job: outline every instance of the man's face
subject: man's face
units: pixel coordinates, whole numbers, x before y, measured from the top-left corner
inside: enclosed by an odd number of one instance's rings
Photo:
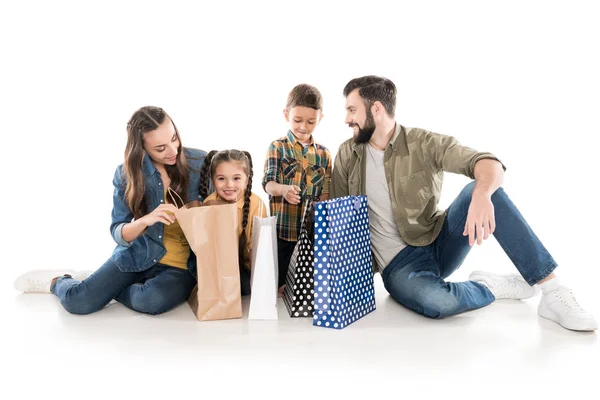
[[[360,96],[357,88],[346,97],[346,108],[347,112],[345,121],[353,130],[353,134],[354,142],[358,144],[367,143],[371,138],[376,128],[376,124],[373,117],[371,110],[365,106],[363,99]]]

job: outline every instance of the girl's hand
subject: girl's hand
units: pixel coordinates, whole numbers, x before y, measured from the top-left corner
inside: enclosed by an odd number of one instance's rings
[[[173,204],[161,204],[153,211],[140,219],[140,222],[144,224],[147,228],[151,226],[158,222],[160,222],[166,225],[170,225],[172,223],[176,220],[174,213],[178,210]]]

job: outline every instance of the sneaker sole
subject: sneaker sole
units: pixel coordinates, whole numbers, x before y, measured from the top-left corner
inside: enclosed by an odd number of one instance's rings
[[[569,330],[576,331],[593,331],[598,329],[597,325],[591,325],[582,323],[582,324],[577,326],[568,324],[562,321],[557,317],[555,313],[546,307],[538,307],[538,315],[543,318],[549,320],[558,324],[564,328]]]
[[[25,293],[52,293],[48,290],[49,291],[43,290],[30,290],[32,289],[27,290],[30,286],[29,281],[24,277],[19,277],[14,283],[14,287],[17,291]]]

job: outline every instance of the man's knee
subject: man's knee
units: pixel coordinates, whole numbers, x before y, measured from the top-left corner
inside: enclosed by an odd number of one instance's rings
[[[472,195],[475,188],[476,182],[472,181],[464,187],[462,191],[461,190],[461,195],[468,196],[469,200],[470,199]],[[506,193],[502,187],[499,187],[492,195],[492,201],[494,201],[507,196]]]
[[[447,289],[446,284],[436,282],[438,278],[436,274],[430,271],[421,271],[410,274],[408,279],[404,279],[390,280],[386,286],[389,293],[400,303],[418,313],[431,318],[440,319],[455,314],[459,304],[457,299]],[[433,283],[431,279],[436,280]]]
[[[473,181],[469,183],[462,189],[461,194],[462,195],[471,197],[475,187],[476,183],[477,182]]]
[[[426,298],[420,299],[420,304],[425,316],[436,319],[441,319],[456,314],[458,303],[457,299],[449,294],[439,293]]]

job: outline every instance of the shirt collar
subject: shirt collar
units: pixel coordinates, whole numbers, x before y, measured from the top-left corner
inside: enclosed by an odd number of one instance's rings
[[[404,127],[396,122],[395,124],[394,133],[391,139],[386,148],[386,150],[391,147],[393,151],[399,151],[400,155],[409,155],[406,139],[406,131]],[[354,142],[352,142],[352,149],[359,154],[360,154],[363,149],[365,144],[357,144]]]
[[[394,151],[398,151],[400,155],[408,155],[409,153],[406,138],[406,131],[404,127],[396,122],[395,131],[389,144],[388,147],[391,146]]]
[[[144,157],[142,163],[142,171],[144,175],[144,176],[148,177],[158,172],[157,168],[155,166],[150,158],[147,153],[144,153]]]
[[[299,143],[302,147],[303,145],[303,144],[299,142],[295,136],[293,134],[291,130],[288,130],[287,137],[288,140],[291,144],[293,146],[297,143]],[[314,139],[312,135],[311,134],[310,143],[307,145],[313,145],[314,143]]]

